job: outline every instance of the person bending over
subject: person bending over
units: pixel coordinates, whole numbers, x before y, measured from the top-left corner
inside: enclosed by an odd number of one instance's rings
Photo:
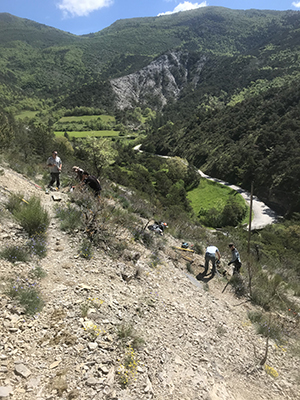
[[[215,246],[209,246],[206,248],[205,259],[205,275],[207,274],[209,266],[209,261],[211,261],[212,265],[212,274],[214,277],[216,270],[216,257],[218,260],[219,261],[221,257],[221,255],[218,248]]]
[[[83,181],[82,181],[84,185],[88,185],[94,192],[95,193],[95,197],[99,196],[102,189],[100,183],[96,177],[92,175],[88,175],[90,174],[86,171],[84,171],[83,174]]]

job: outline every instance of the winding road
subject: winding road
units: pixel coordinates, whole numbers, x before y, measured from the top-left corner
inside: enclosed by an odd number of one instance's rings
[[[268,225],[275,223],[278,219],[279,216],[264,203],[255,196],[253,196],[252,206],[253,218],[251,224],[251,230],[257,229],[261,229]],[[238,192],[244,199],[250,206],[251,194],[243,189],[237,186],[221,180],[217,178],[213,178],[205,174],[200,170],[198,170],[200,175],[204,178],[218,183],[226,186]]]
[[[251,230],[261,229],[269,225],[274,223],[278,221],[279,216],[271,209],[267,205],[261,201],[255,196],[253,196],[252,201],[252,206],[253,218],[251,224]],[[211,177],[205,174],[200,170],[198,170],[199,174],[204,178],[218,183],[226,186],[238,192],[244,199],[250,206],[251,194],[243,189],[237,186],[221,180],[220,179]],[[140,150],[141,144],[134,147],[134,150],[142,152],[142,150]],[[172,157],[166,156],[156,155],[163,158],[170,158]]]

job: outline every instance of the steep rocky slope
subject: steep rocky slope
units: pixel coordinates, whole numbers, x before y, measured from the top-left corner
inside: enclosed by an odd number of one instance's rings
[[[206,60],[206,56],[200,57],[196,60],[191,60],[191,54],[181,51],[171,51],[159,57],[144,68],[134,73],[118,78],[111,80],[112,87],[116,97],[117,108],[120,109],[130,108],[137,104],[149,106],[159,110],[171,100],[177,100],[183,88],[189,83],[194,87],[197,85],[201,71]]]
[[[79,232],[68,235],[60,231],[53,210],[54,203],[49,196],[19,175],[5,167],[1,167],[3,173],[0,177],[0,192],[1,210],[9,191],[39,195],[52,218],[48,234],[48,256],[39,261],[33,259],[27,263],[12,263],[2,260],[0,264],[1,303],[0,328],[0,397],[14,400],[75,399],[111,399],[128,400],[153,399],[192,400],[199,399],[222,400],[257,400],[299,399],[299,359],[270,342],[267,363],[279,373],[275,380],[259,364],[265,352],[265,340],[256,334],[247,317],[247,310],[252,308],[251,304],[235,298],[228,288],[223,294],[224,280],[217,276],[205,285],[186,272],[186,263],[172,247],[181,244],[168,234],[159,239],[159,261],[155,267],[151,263],[151,251],[134,241],[125,229],[122,234],[128,245],[120,259],[109,257],[109,249],[98,249],[91,261],[78,257]],[[33,317],[25,316],[21,308],[4,293],[10,279],[25,279],[38,264],[48,275],[38,283],[45,302],[44,310]],[[0,220],[1,249],[8,244],[25,242],[26,236],[13,220],[2,216]],[[195,255],[193,266],[195,273],[202,272],[203,257]],[[131,280],[126,278],[139,267],[139,275]],[[62,203],[67,201],[67,194],[61,193]],[[126,331],[128,326],[133,326],[135,333]],[[129,381],[128,385],[121,385],[127,377]],[[134,348],[139,341],[140,348]]]

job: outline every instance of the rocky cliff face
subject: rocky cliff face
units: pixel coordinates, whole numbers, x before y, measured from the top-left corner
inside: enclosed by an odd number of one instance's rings
[[[179,96],[183,88],[190,84],[194,87],[197,85],[201,71],[206,61],[205,56],[192,60],[190,54],[182,51],[172,51],[159,57],[144,68],[137,72],[123,77],[111,80],[112,87],[116,95],[117,107],[120,109],[130,108],[137,104],[149,106],[154,109],[159,110],[170,100],[176,100]]]

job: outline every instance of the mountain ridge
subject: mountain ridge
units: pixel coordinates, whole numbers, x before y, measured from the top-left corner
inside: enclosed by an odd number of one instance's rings
[[[77,107],[94,107],[112,114],[136,107],[151,108],[159,114],[151,123],[153,131],[146,139],[144,145],[158,153],[183,156],[209,174],[242,186],[249,190],[251,181],[255,177],[258,194],[267,204],[273,203],[282,209],[277,211],[292,215],[300,206],[293,185],[298,173],[297,146],[291,149],[280,138],[280,131],[294,143],[297,133],[298,81],[300,65],[300,13],[296,11],[233,10],[215,7],[201,9],[167,16],[120,20],[96,34],[80,37],[55,31],[36,24],[28,30],[25,25],[26,41],[22,40],[23,22],[15,16],[8,32],[0,23],[0,39],[0,83],[1,87],[0,106],[6,111],[15,114],[23,110],[43,111],[51,115],[60,112]],[[292,169],[277,151],[280,147],[293,155]],[[272,136],[270,132],[275,128],[277,132],[271,146],[267,140],[261,140],[263,145],[257,145],[256,141]],[[282,194],[289,190],[293,195],[293,201],[286,206]],[[293,104],[282,97],[283,108],[277,100],[284,92],[294,99]],[[218,148],[210,141],[211,137],[215,137],[215,143],[222,143],[222,154],[215,158]],[[265,173],[267,164],[275,173],[271,184]],[[241,158],[239,154],[244,154],[243,146],[250,147],[253,151],[251,156]],[[287,123],[284,117],[293,114],[294,121]],[[15,28],[16,34],[9,42],[9,32]],[[252,109],[256,119],[250,116],[247,107]],[[32,46],[42,37],[39,47]],[[236,120],[237,115],[246,122]],[[170,120],[173,125],[164,126]],[[248,140],[249,133],[255,138]],[[38,26],[44,33],[41,37]],[[260,169],[254,170],[258,162]],[[217,126],[223,126],[222,132]],[[270,167],[270,161],[276,165]]]

